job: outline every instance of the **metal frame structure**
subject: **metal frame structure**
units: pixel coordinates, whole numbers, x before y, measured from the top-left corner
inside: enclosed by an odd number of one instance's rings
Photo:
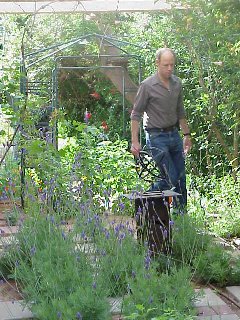
[[[126,119],[125,115],[126,111],[126,89],[125,84],[126,70],[120,65],[107,65],[79,66],[80,67],[72,66],[68,66],[66,67],[60,66],[60,62],[64,59],[81,58],[87,59],[98,58],[100,62],[101,58],[124,58],[137,60],[138,68],[138,81],[140,84],[142,77],[142,62],[139,56],[127,53],[121,46],[128,45],[133,45],[126,41],[122,41],[112,37],[98,34],[89,34],[60,44],[58,44],[38,50],[29,54],[25,55],[24,60],[21,61],[21,71],[20,90],[22,94],[35,93],[37,94],[43,84],[51,86],[48,90],[51,91],[51,100],[53,109],[57,109],[59,107],[58,96],[58,74],[60,70],[88,70],[111,69],[118,69],[122,76],[122,86],[123,90],[122,95],[123,131],[125,135],[126,127]],[[112,54],[87,55],[71,56],[72,55],[54,57],[66,49],[77,44],[85,44],[85,41],[94,38],[103,42],[103,40],[120,50],[123,53],[118,55]],[[33,81],[29,81],[28,74],[32,68],[52,57],[54,58],[52,73],[52,77],[49,81],[44,83],[36,79]],[[57,128],[56,126],[53,135],[53,144],[57,146],[56,136]],[[40,53],[43,56],[38,57]],[[51,51],[50,54],[46,52]],[[116,45],[117,42],[120,45]]]

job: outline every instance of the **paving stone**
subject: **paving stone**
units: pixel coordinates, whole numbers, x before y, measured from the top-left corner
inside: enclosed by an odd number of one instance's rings
[[[214,309],[208,306],[201,306],[196,308],[197,314],[199,316],[208,316],[217,315],[218,313],[214,311]]]
[[[230,287],[226,287],[226,291],[231,295],[234,296],[235,300],[239,302],[240,302],[240,286],[228,286]]]
[[[19,227],[17,226],[2,226],[4,227],[0,227],[0,237],[6,237],[10,235],[16,234],[18,230]]]
[[[229,307],[231,306],[226,305],[223,305],[219,306],[212,306],[212,309],[217,313],[215,314],[222,315],[228,315],[235,314],[235,312]]]
[[[198,297],[194,303],[194,305],[197,307],[210,306],[217,306],[226,305],[226,304],[212,289],[208,288],[205,288],[201,290],[200,289],[196,289],[196,292],[200,292],[203,291],[203,296]]]
[[[0,320],[13,320],[28,319],[32,319],[33,317],[33,315],[30,310],[29,310],[22,305],[21,304],[22,301],[12,301],[14,302],[8,301],[4,301],[6,302],[0,302]]]
[[[110,304],[111,308],[110,312],[114,315],[115,314],[120,314],[121,312],[123,299],[120,297],[118,298],[108,298],[108,300]]]
[[[13,280],[6,281],[0,280],[0,301],[9,301],[22,300],[22,296],[18,289],[15,281]]]
[[[9,247],[9,246],[15,242],[16,242],[16,239],[14,235],[9,235],[11,236],[4,237],[0,237],[0,248],[5,249]]]
[[[120,315],[113,315],[112,318],[112,320],[123,320],[124,318]]]

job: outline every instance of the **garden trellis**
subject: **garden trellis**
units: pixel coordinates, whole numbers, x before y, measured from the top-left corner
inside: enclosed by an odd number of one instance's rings
[[[126,121],[126,99],[132,104],[139,84],[142,78],[142,72],[143,64],[140,57],[134,54],[129,53],[125,50],[124,46],[131,46],[131,43],[108,36],[96,34],[89,34],[60,44],[56,44],[36,51],[28,54],[24,54],[21,63],[21,67],[20,89],[21,93],[25,95],[32,94],[49,96],[49,100],[53,110],[59,107],[59,81],[58,77],[61,70],[68,70],[66,71],[77,70],[98,70],[110,79],[113,84],[122,95],[123,131],[125,135]],[[65,50],[78,45],[83,46],[96,39],[99,44],[99,54],[84,54],[78,56],[70,55],[61,55]],[[43,81],[36,77],[36,71],[40,64],[52,58],[51,69],[51,79]],[[126,65],[131,60],[135,60],[138,67],[138,84],[135,84],[128,72]],[[56,133],[57,127],[53,128],[52,143],[57,147]],[[68,61],[68,65],[64,67],[64,61]],[[88,63],[81,64],[83,59]],[[90,63],[94,58],[96,63]]]

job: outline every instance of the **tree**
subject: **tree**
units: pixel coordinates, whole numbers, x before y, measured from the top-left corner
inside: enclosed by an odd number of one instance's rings
[[[197,144],[200,150],[204,150],[206,166],[212,173],[216,171],[218,166],[222,169],[230,168],[233,175],[236,179],[236,174],[239,167],[239,128],[240,116],[239,107],[240,93],[238,88],[239,84],[240,68],[240,48],[239,33],[240,3],[236,0],[232,0],[227,2],[223,0],[214,0],[210,1],[202,0],[183,0],[181,3],[185,10],[173,10],[171,17],[175,39],[185,48],[186,52],[182,72],[188,72],[188,77],[185,83],[186,100],[188,101],[188,106],[192,115],[192,125],[193,129],[196,133]]]

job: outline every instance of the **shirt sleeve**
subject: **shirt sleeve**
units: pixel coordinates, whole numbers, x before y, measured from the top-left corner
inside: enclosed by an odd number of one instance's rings
[[[148,103],[148,99],[149,95],[148,93],[147,86],[145,83],[141,83],[141,84],[136,95],[135,100],[133,107],[133,109],[130,116],[131,120],[135,120],[139,122],[140,122],[143,114],[145,110]]]
[[[178,120],[185,118],[186,118],[186,113],[183,102],[183,92],[182,85],[180,82],[180,91],[177,104],[177,112]]]

